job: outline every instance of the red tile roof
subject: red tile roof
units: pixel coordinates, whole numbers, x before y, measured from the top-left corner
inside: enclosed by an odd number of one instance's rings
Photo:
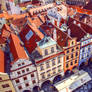
[[[21,30],[20,35],[20,36],[25,45],[25,46],[29,52],[30,53],[35,49],[37,45],[36,42],[39,41],[44,38],[44,35],[39,31],[41,30],[39,30],[33,25],[28,24]],[[29,38],[31,39],[27,40],[25,37],[26,35],[30,30],[33,32],[33,36]]]
[[[28,59],[28,57],[25,51],[23,46],[22,46],[20,42],[21,42],[17,35],[13,34],[11,34],[10,37],[10,42],[9,47],[10,45],[10,50],[14,58],[14,60],[19,59]]]
[[[57,43],[62,47],[66,46],[67,45],[67,41],[73,38],[70,37],[65,33],[55,26],[56,25],[48,24],[47,26],[45,22],[44,24],[40,26],[43,31],[49,36],[51,36],[54,40],[53,35],[54,29],[56,29],[57,37]],[[51,25],[51,27],[49,26]],[[61,42],[61,40],[62,40],[62,41]]]
[[[88,34],[86,33],[92,34],[92,27],[91,27],[86,24],[72,18],[69,18],[68,23],[68,25],[71,30],[71,37],[77,37],[78,42],[82,37],[83,39],[84,35]],[[76,24],[74,24],[74,21],[76,21]],[[80,24],[80,26],[77,25]]]
[[[0,72],[5,72],[5,62],[4,59],[5,61],[4,57],[4,53],[0,48]]]
[[[7,40],[0,35],[0,44],[4,44],[6,41]]]

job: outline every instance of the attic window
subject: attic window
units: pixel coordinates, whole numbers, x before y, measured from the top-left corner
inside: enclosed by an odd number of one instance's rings
[[[33,36],[33,32],[30,30],[26,35],[25,37],[27,41],[28,40]]]

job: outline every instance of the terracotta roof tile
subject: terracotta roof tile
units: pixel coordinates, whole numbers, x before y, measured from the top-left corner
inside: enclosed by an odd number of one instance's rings
[[[10,42],[9,47],[10,45],[10,50],[14,58],[14,60],[19,59],[28,59],[28,57],[25,51],[23,46],[22,46],[20,42],[21,42],[17,35],[13,34],[11,34],[10,37]]]
[[[0,48],[0,72],[5,72],[5,66],[4,57],[4,53]]]

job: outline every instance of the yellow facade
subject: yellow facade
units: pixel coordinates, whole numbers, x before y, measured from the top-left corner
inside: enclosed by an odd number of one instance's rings
[[[16,92],[10,79],[9,78],[8,74],[6,73],[1,73],[0,71],[0,92]]]
[[[73,68],[78,66],[79,60],[80,47],[80,43],[78,43],[77,44],[76,39],[74,39],[69,41],[68,42],[68,46],[65,50],[64,64],[64,72],[66,72],[68,70],[72,70]]]
[[[44,57],[42,58],[45,59],[44,61],[38,64],[37,65],[38,77],[40,82],[49,79],[47,78],[51,78],[51,77],[56,75],[62,72],[62,74],[64,69],[63,68],[63,59],[64,55],[63,54],[59,55],[55,55],[59,53],[57,53],[56,44],[53,45],[45,47],[47,48],[45,48],[38,51],[42,53],[40,54]],[[45,50],[47,50],[48,54],[46,56],[45,54]],[[54,51],[52,54],[51,49],[52,47],[54,50]]]

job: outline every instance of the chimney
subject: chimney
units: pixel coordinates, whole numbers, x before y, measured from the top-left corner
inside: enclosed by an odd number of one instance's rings
[[[57,38],[56,27],[53,32],[53,38],[56,42],[57,40]]]
[[[68,30],[68,34],[70,37],[71,33],[71,30],[69,28]]]

